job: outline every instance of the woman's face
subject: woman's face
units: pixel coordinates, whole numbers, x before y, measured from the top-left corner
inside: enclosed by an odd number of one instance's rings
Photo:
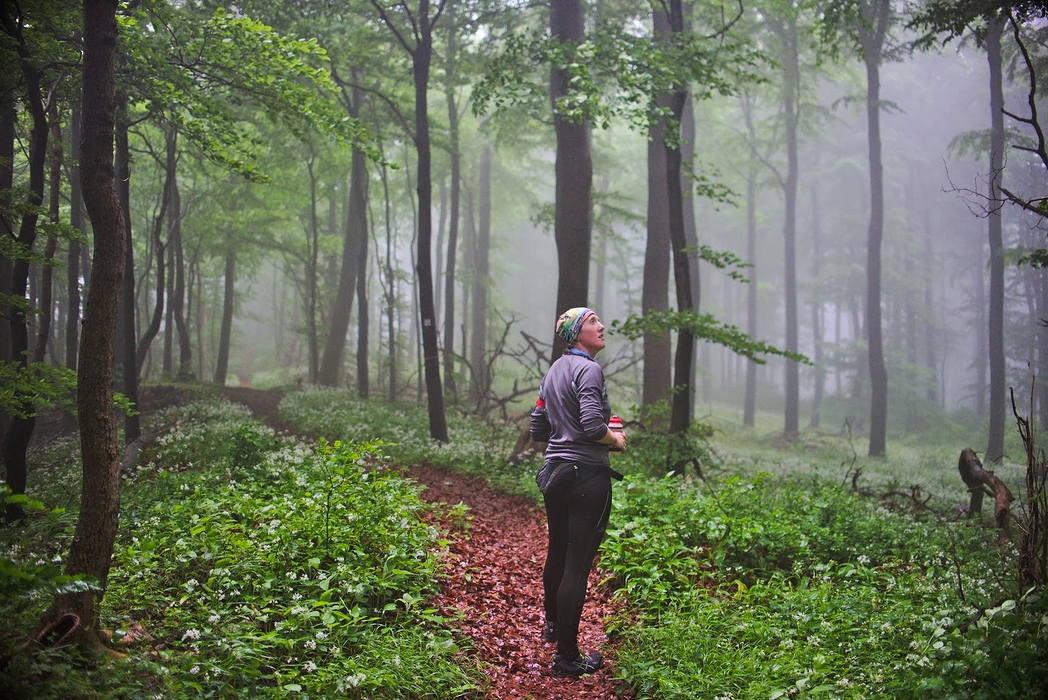
[[[595,357],[598,352],[606,346],[603,333],[606,327],[601,323],[599,316],[595,313],[591,313],[585,318],[578,338],[575,345],[580,349]]]

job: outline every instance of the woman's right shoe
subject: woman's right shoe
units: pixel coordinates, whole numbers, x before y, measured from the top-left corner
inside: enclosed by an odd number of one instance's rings
[[[553,661],[552,670],[555,676],[562,678],[569,675],[576,676],[592,673],[602,667],[602,656],[597,652],[592,652],[585,656],[580,653],[572,660],[567,660],[560,654],[554,654]]]

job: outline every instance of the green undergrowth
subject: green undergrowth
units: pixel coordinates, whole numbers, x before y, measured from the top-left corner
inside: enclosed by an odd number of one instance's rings
[[[955,485],[958,446],[930,439],[889,444],[888,458],[865,460],[849,436],[808,433],[788,442],[773,432],[730,430],[714,415],[683,444],[632,431],[629,452],[614,459],[627,478],[615,487],[611,523],[600,553],[604,582],[625,603],[622,614],[608,621],[609,636],[619,644],[613,671],[642,699],[773,700],[780,698],[1039,698],[1048,679],[1048,603],[1040,590],[1018,588],[1015,548],[998,546],[990,518],[962,519],[956,507],[967,494]],[[448,414],[449,443],[431,441],[425,408],[361,401],[342,391],[312,390],[287,394],[280,417],[314,439],[309,445],[278,437],[229,404],[198,403],[167,415],[174,425],[125,484],[121,531],[102,620],[124,639],[127,663],[85,664],[58,650],[19,656],[0,681],[19,679],[22,697],[196,697],[451,698],[483,695],[482,671],[454,635],[455,620],[442,619],[426,603],[437,579],[442,542],[422,520],[418,493],[392,470],[423,464],[481,477],[503,491],[539,501],[533,478],[538,460],[512,466],[507,460],[520,427]],[[20,532],[0,530],[6,557],[25,566],[55,566],[68,544],[75,513],[76,477],[53,466],[30,496],[46,504]],[[4,602],[0,615],[27,626],[50,596],[42,585],[35,594]],[[693,451],[685,476],[663,477],[668,450]],[[36,459],[53,465],[64,448],[58,445]],[[1016,475],[1000,466],[997,474],[1016,485]]]
[[[446,542],[422,518],[424,507],[414,486],[388,469],[381,441],[339,440],[310,445],[276,436],[239,406],[209,400],[171,411],[161,419],[171,425],[147,456],[144,464],[124,479],[121,523],[100,621],[127,655],[126,661],[88,665],[67,649],[18,654],[0,678],[16,698],[161,698],[206,697],[229,698],[453,698],[474,693],[484,677],[453,635],[454,621],[446,619],[427,603],[436,586]],[[2,531],[6,553],[13,562],[36,566],[32,552],[41,547],[56,557],[68,543],[73,519],[34,522],[19,538],[12,527]],[[1,637],[9,649],[49,602],[47,590],[1,602],[5,619],[16,623]]]
[[[341,436],[345,439],[360,441],[382,440],[392,462],[401,465],[427,465],[480,477],[502,491],[527,498],[538,497],[531,477],[537,467],[510,465],[507,460],[520,429],[511,423],[500,421],[485,421],[448,411],[447,418],[449,439],[445,444],[431,440],[427,413],[424,406],[361,400],[348,390],[312,389],[288,394],[280,404],[281,417],[306,433],[322,437]]]
[[[928,440],[889,444],[889,458],[862,458],[858,438],[809,431],[789,442],[777,434],[727,429],[718,416],[707,416],[685,444],[669,444],[665,438],[633,432],[630,453],[616,457],[615,467],[629,475],[616,489],[612,522],[600,554],[608,585],[627,602],[626,613],[608,628],[619,644],[616,673],[644,699],[773,700],[777,698],[991,698],[1037,697],[1048,678],[1048,607],[1040,591],[1017,589],[1015,549],[998,549],[989,520],[961,520],[956,506],[968,497],[955,468],[961,446]],[[532,479],[537,461],[509,467],[505,460],[516,433],[451,419],[449,445],[430,442],[424,410],[405,411],[355,400],[341,392],[310,392],[288,396],[283,405],[284,418],[320,429],[320,434],[350,434],[361,440],[390,435],[399,459],[484,475],[501,488],[538,498]],[[669,454],[686,457],[686,478],[661,476]],[[1010,462],[995,468],[1018,487],[1019,467]]]
[[[638,698],[679,698],[880,697],[993,698],[1036,697],[1048,677],[1045,649],[1047,607],[1041,593],[1014,588],[1015,552],[995,550],[993,533],[971,521],[945,522],[882,507],[878,502],[810,478],[794,479],[764,475],[754,479],[729,478],[716,490],[693,479],[631,480],[616,492],[616,509],[600,560],[616,590],[630,602],[629,614],[611,624],[622,645],[617,655],[620,675],[638,690]]]

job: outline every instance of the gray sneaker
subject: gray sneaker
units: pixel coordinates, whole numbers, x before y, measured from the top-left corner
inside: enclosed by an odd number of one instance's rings
[[[602,667],[602,658],[600,654],[596,652],[592,652],[585,656],[580,653],[574,660],[567,660],[560,654],[554,654],[553,661],[552,670],[555,676],[562,678],[569,675],[578,676],[592,673]]]

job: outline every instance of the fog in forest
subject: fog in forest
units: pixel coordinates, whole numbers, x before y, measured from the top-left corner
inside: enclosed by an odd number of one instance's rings
[[[586,144],[592,163],[592,207],[555,199],[557,138],[549,107],[550,64],[514,65],[503,54],[518,20],[544,28],[549,16],[506,7],[495,19],[441,17],[427,87],[431,169],[421,169],[410,54],[395,39],[397,22],[368,13],[331,16],[327,25],[250,3],[209,16],[188,5],[170,36],[152,26],[139,36],[171,61],[129,75],[127,115],[126,179],[136,314],[119,332],[137,337],[117,354],[135,346],[141,381],[197,380],[260,387],[321,385],[345,387],[370,397],[422,402],[428,391],[422,342],[434,325],[442,391],[450,408],[478,415],[503,416],[528,409],[552,351],[561,263],[588,256],[588,293],[574,302],[595,307],[608,327],[603,363],[620,413],[638,421],[647,405],[645,369],[655,366],[641,339],[629,340],[618,326],[644,315],[650,234],[673,207],[649,204],[649,137],[651,94],[639,109],[627,89],[593,65],[595,114]],[[698,263],[697,311],[773,347],[749,382],[768,426],[799,411],[801,424],[829,431],[870,429],[872,397],[882,392],[869,370],[867,276],[873,198],[866,68],[846,30],[834,39],[837,50],[816,54],[811,17],[793,18],[799,48],[795,94],[786,89],[775,8],[753,8],[731,30],[751,43],[721,44],[714,80],[689,84],[695,138],[684,140],[685,223],[707,260]],[[1046,247],[1039,216],[991,197],[990,72],[986,48],[966,36],[916,51],[901,21],[891,28],[890,57],[880,61],[880,148],[884,196],[880,308],[890,433],[931,427],[948,414],[982,425],[994,411],[991,403],[1012,388],[1019,406],[1031,406],[1032,378],[1048,368],[1042,319],[1048,316],[1048,279],[1042,269],[1016,263],[1023,251]],[[77,294],[89,285],[89,249],[80,256],[60,238],[50,297],[38,262],[29,266],[27,302],[51,313],[27,317],[29,338],[41,331],[49,363],[75,366]],[[1011,35],[1002,37],[1006,136],[1003,182],[1013,198],[1035,204],[1043,191],[1045,157],[1030,122],[1029,78]],[[751,360],[700,336],[695,353],[694,416],[716,407],[743,414]],[[990,223],[1003,221],[1005,391],[991,392],[994,337]],[[591,213],[591,248],[557,252],[554,217],[568,206]],[[209,33],[237,32],[232,54],[211,56],[213,76],[188,70],[177,61],[179,35],[200,51],[212,51]],[[630,19],[614,40],[629,43],[651,34],[651,8],[616,3],[590,8]],[[30,114],[16,111],[13,186],[28,183]],[[60,93],[53,141],[70,144],[76,95]],[[57,171],[54,217],[73,220],[71,174]],[[334,28],[371,27],[366,58]],[[667,293],[652,309],[677,308],[672,264]],[[430,232],[429,266],[418,266],[418,239]],[[416,269],[432,273],[431,300],[422,296]],[[783,350],[803,353],[798,383]],[[790,154],[792,114],[796,115],[796,160]],[[430,192],[429,223],[417,202]],[[1046,391],[1032,412],[1048,415]],[[790,295],[790,255],[795,262],[795,296]],[[253,13],[269,25],[237,24]],[[648,70],[638,54],[628,70]],[[430,302],[436,318],[422,323]]]
[[[989,118],[986,58],[977,49],[952,47],[886,64],[882,71],[884,108],[882,118],[886,213],[883,255],[885,328],[892,392],[889,411],[914,410],[914,402],[928,401],[948,412],[978,413],[986,409],[986,323],[988,168],[987,159],[955,144],[968,133],[985,131]],[[806,104],[802,113],[797,247],[801,353],[814,357],[813,306],[820,316],[827,401],[838,406],[832,414],[861,426],[868,409],[856,358],[861,344],[869,197],[868,159],[861,65],[855,63],[818,86],[817,101]],[[521,332],[549,344],[555,315],[557,253],[545,210],[552,206],[554,154],[539,132],[528,150],[496,145],[492,178],[492,304],[498,315],[489,334],[494,339],[510,321],[509,346],[522,347]],[[647,193],[646,143],[643,134],[619,126],[593,132],[594,188],[600,192],[591,266],[590,299],[608,325],[640,311]],[[306,381],[305,342],[295,336],[295,293],[283,271],[269,262],[238,286],[241,295],[231,367],[242,383]],[[737,98],[714,97],[697,105],[695,167],[732,189],[731,203],[695,197],[699,241],[746,259],[745,172],[752,162],[745,142]],[[758,338],[781,346],[783,339],[783,195],[769,167],[758,165],[757,255],[749,274],[759,286]],[[1031,272],[1007,267],[1010,312],[1009,381],[1019,398],[1028,396],[1035,346],[1044,340],[1027,308]],[[699,344],[697,402],[719,401],[741,405],[745,360],[714,344]],[[746,286],[706,263],[701,264],[701,309],[746,329]],[[402,202],[393,206],[394,254],[399,271],[399,331],[417,339],[412,303],[411,214]],[[373,247],[369,275],[375,348],[384,342],[382,295],[379,284],[385,252],[384,220],[371,220]],[[759,371],[758,405],[763,411],[781,411],[784,360],[772,358]],[[1042,233],[1016,207],[1004,207],[1006,245],[1042,246]],[[600,360],[614,367],[638,358],[639,347],[608,330],[609,346]],[[611,378],[624,405],[638,403],[639,364]],[[389,179],[403,197],[414,163],[403,150]],[[415,346],[406,344],[400,351],[408,397],[415,396]],[[463,199],[463,229],[475,226],[475,184],[467,182]],[[815,367],[802,367],[801,397],[811,402]],[[458,262],[459,304],[472,281],[469,266]],[[1009,107],[1021,112],[1024,85],[1008,87]],[[777,105],[767,97],[756,118],[770,120]],[[433,261],[443,261],[443,254],[434,235]],[[771,152],[768,161],[782,169],[782,154]],[[371,193],[381,192],[380,177],[372,173]],[[351,329],[347,347],[350,359],[356,342]],[[372,204],[372,216],[381,217],[380,203]],[[446,214],[435,210],[434,221],[446,222]],[[461,349],[461,326],[454,339]]]

